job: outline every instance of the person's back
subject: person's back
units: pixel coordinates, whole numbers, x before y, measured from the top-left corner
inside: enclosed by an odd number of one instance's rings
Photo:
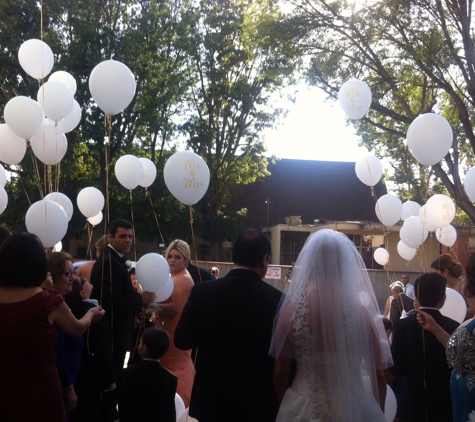
[[[169,337],[165,330],[151,326],[143,332],[138,349],[139,353],[143,360],[138,364],[124,369],[123,384],[119,402],[120,422],[147,422],[151,421],[162,422],[176,422],[175,398],[177,383],[177,377],[161,366],[159,359],[167,352],[169,345]]]
[[[218,420],[235,421],[274,421],[277,410],[277,406],[272,385],[272,375],[274,360],[268,355],[274,315],[281,297],[281,292],[262,281],[267,265],[268,254],[261,254],[257,272],[235,260],[236,268],[232,269],[226,277],[195,285],[183,313],[175,334],[175,344],[182,349],[197,346],[196,376],[193,387],[190,406],[190,415],[202,422]],[[238,238],[234,245],[238,246],[242,239]],[[233,247],[233,259],[237,256]]]
[[[407,402],[406,409],[408,422],[431,421],[452,421],[452,416],[449,383],[451,370],[447,366],[445,348],[434,335],[421,329],[414,314],[398,321],[397,329],[395,330],[391,349],[393,354],[394,365],[390,370],[394,375],[407,376]],[[457,328],[458,322],[444,316],[438,311],[445,301],[445,279],[435,272],[421,275],[415,282],[415,288],[422,310],[432,316],[436,322],[450,334]]]

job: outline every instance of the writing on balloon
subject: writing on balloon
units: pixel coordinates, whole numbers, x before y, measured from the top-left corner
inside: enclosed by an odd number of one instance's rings
[[[204,182],[200,181],[202,182],[197,181],[195,177],[196,175],[196,170],[200,170],[201,168],[200,164],[193,159],[189,160],[183,160],[183,162],[185,170],[190,168],[190,176],[189,178],[185,177],[183,178],[184,182],[184,185],[185,189],[191,188],[194,189],[198,189],[202,187]]]
[[[442,220],[450,220],[454,217],[451,217],[451,208],[449,204],[445,203],[446,204],[442,204]]]
[[[350,101],[346,105],[349,111],[356,111],[362,109],[362,105],[360,103],[359,105],[355,103],[355,101],[359,96],[360,98],[360,92],[354,88],[349,89],[345,90],[345,98]]]

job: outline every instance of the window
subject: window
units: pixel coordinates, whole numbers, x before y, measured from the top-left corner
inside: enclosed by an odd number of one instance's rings
[[[346,234],[348,238],[354,242],[357,249],[362,257],[367,269],[383,269],[384,267],[377,263],[374,259],[373,255],[375,249],[381,246],[384,246],[384,237],[379,235],[352,234]]]

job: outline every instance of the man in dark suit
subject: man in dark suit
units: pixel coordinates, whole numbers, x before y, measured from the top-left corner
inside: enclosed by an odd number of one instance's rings
[[[169,347],[169,336],[165,330],[155,327],[150,327],[143,332],[138,348],[139,355],[142,359],[140,363],[124,369],[123,385],[119,402],[120,422],[147,422],[151,421],[162,422],[176,422],[175,395],[177,387],[177,377],[161,366],[159,360],[167,351]]]
[[[240,234],[234,244],[232,249],[234,268],[223,278],[196,284],[193,288],[175,332],[175,345],[184,350],[197,347],[196,374],[190,402],[190,415],[202,422],[226,421],[231,422],[274,422],[278,408],[272,382],[274,360],[268,354],[271,339],[274,316],[281,297],[281,292],[262,281],[267,270],[271,249],[270,241],[260,232],[251,230]]]
[[[90,298],[97,299],[106,312],[105,317],[109,325],[112,336],[112,353],[113,365],[119,380],[123,368],[126,353],[131,343],[135,314],[141,311],[142,307],[147,307],[155,300],[156,294],[151,292],[136,293],[133,288],[125,261],[125,254],[129,252],[133,239],[133,225],[126,220],[120,219],[110,223],[108,239],[109,243],[99,258],[95,261],[91,273],[91,283],[94,287]],[[111,407],[115,408],[117,401],[115,392],[110,399]],[[113,418],[110,414],[107,418]],[[120,384],[118,381],[118,389]]]
[[[187,269],[189,273],[193,280],[194,284],[204,281],[212,280],[213,278],[212,274],[207,270],[203,268],[197,266],[191,263],[191,261],[190,261],[187,267]]]
[[[394,282],[396,283],[391,284],[391,290],[394,298],[391,302],[390,309],[389,318],[392,322],[394,326],[394,332],[397,328],[397,325],[403,313],[403,311],[408,312],[414,309],[414,300],[409,297],[405,294],[403,284],[399,281]]]
[[[450,390],[450,379],[451,371],[447,364],[445,348],[433,334],[422,329],[418,322],[414,313],[406,318],[399,320],[397,330],[395,330],[391,349],[393,355],[394,365],[390,370],[394,375],[407,376],[407,390],[406,417],[408,422],[432,421],[441,421],[448,422],[452,421],[452,412]],[[416,296],[420,303],[420,309],[432,316],[437,324],[450,334],[459,326],[458,322],[442,315],[439,310],[445,302],[446,279],[437,273],[427,273],[420,276],[415,282]]]

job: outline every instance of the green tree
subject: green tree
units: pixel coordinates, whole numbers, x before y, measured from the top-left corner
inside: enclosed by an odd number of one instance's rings
[[[266,104],[271,93],[290,82],[297,59],[296,52],[286,31],[282,31],[284,20],[271,0],[254,1],[246,0],[214,0],[200,2],[199,8],[194,11],[196,22],[190,41],[190,54],[192,61],[190,68],[190,76],[195,82],[190,93],[189,111],[190,115],[183,128],[188,137],[187,142],[189,147],[204,158],[210,169],[210,185],[204,200],[200,203],[203,216],[203,224],[206,229],[205,236],[215,245],[224,240],[218,220],[228,201],[234,185],[252,183],[259,177],[267,174],[267,159],[263,156],[264,146],[259,136],[262,129],[272,124],[281,110],[270,109]]]
[[[365,117],[354,124],[363,144],[380,156],[390,160],[398,193],[406,199],[425,201],[430,193],[445,189],[474,222],[475,208],[464,191],[461,174],[474,161],[475,136],[473,131],[475,94],[475,62],[472,17],[472,3],[464,1],[424,0],[417,1],[401,0],[385,0],[363,4],[359,2],[312,0],[303,2],[290,0],[285,3],[292,6],[290,21],[296,30],[298,42],[304,55],[308,57],[306,72],[309,82],[319,87],[335,100],[342,84],[351,77],[366,81],[372,92],[371,109]],[[451,151],[441,162],[430,167],[421,166],[412,156],[403,142],[410,124],[418,115],[430,112],[441,114],[450,122],[454,132],[454,139]]]

